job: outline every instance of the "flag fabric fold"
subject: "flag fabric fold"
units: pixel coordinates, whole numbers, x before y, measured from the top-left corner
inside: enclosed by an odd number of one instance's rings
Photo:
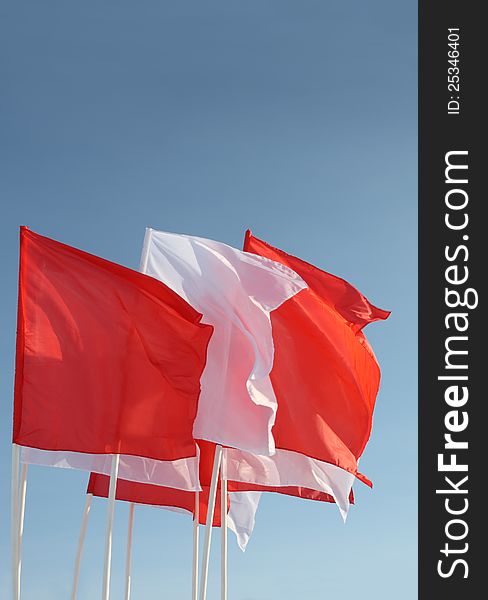
[[[196,447],[192,432],[200,390],[200,378],[205,365],[207,348],[212,332],[211,326],[201,323],[202,315],[169,288],[155,279],[21,228],[18,326],[16,360],[13,442],[40,456],[53,452],[48,461],[69,463],[62,455],[87,459],[90,467],[109,453],[143,458],[179,463],[183,459],[192,459],[198,464]],[[195,485],[195,476],[183,473],[181,478],[190,477]],[[188,462],[183,462],[183,471],[188,468]]]
[[[194,430],[194,437],[260,454],[268,455],[276,451],[271,430],[275,421],[277,403],[270,377],[274,356],[274,348],[270,315],[306,286],[302,278],[285,265],[266,258],[243,252],[222,243],[197,237],[162,232],[148,229],[145,240],[145,272],[165,283],[204,316],[202,322],[213,325],[214,332],[208,347],[207,362],[201,381],[202,388]]]

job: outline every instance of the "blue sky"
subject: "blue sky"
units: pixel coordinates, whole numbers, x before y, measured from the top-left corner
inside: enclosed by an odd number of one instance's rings
[[[416,3],[407,1],[249,0],[111,1],[74,3],[48,1],[0,2],[1,75],[0,118],[0,179],[2,288],[0,298],[0,488],[0,591],[9,590],[9,520],[10,446],[16,310],[18,226],[24,223],[36,231],[137,269],[145,226],[217,239],[240,247],[247,226],[258,236],[356,284],[376,305],[394,311],[388,322],[371,325],[366,331],[383,369],[372,438],[360,467],[376,483],[373,491],[357,484],[357,503],[344,526],[335,507],[270,495],[261,501],[255,533],[244,555],[231,543],[229,560],[230,596],[233,600],[290,600],[335,594],[344,599],[409,600],[416,596],[417,449],[416,322]],[[29,600],[67,599],[86,483],[84,473],[33,467],[29,473],[23,568],[23,599]],[[142,506],[135,514],[133,598],[190,598],[191,522],[186,517]],[[105,506],[102,499],[94,503],[80,582],[80,600],[96,598],[100,592]],[[113,598],[121,597],[128,507],[117,506],[113,571]],[[209,598],[217,597],[219,573],[218,537],[210,576]]]

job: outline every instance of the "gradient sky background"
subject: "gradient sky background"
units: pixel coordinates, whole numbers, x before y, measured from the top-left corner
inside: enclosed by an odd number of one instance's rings
[[[333,597],[345,599],[410,600],[416,596],[417,465],[416,344],[416,3],[410,1],[236,0],[61,2],[0,2],[1,101],[0,251],[2,270],[0,305],[0,597],[10,591],[9,528],[10,446],[17,287],[18,225],[25,224],[38,232],[137,269],[145,226],[217,239],[240,247],[247,226],[258,236],[354,283],[378,306],[394,311],[390,319],[366,330],[384,371],[372,438],[362,460],[362,470],[375,481],[374,491],[356,484],[357,502],[345,526],[334,506],[267,495],[261,502],[255,533],[245,554],[240,553],[231,537],[229,563],[231,600],[286,600]],[[29,473],[23,568],[23,600],[63,600],[68,598],[87,475],[79,472],[32,467]],[[133,600],[154,598],[189,599],[191,587],[191,520],[184,516],[146,507],[135,510]],[[105,501],[95,500],[82,567],[79,600],[99,598],[102,567]],[[116,513],[112,598],[122,598],[127,506],[119,504]],[[219,539],[216,535],[208,598],[219,597]]]

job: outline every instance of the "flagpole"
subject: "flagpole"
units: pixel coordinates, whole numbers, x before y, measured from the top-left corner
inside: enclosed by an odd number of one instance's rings
[[[27,480],[28,464],[23,462],[22,466],[20,478],[19,493],[20,497],[19,504],[19,524],[18,528],[19,542],[19,558],[21,554],[24,524],[25,512],[26,496]]]
[[[195,504],[193,526],[193,553],[192,576],[192,600],[198,600],[198,572],[199,538],[199,493],[197,490],[195,493]]]
[[[23,463],[20,472],[19,497],[18,518],[18,529],[17,533],[18,537],[17,556],[17,574],[19,590],[19,598],[20,596],[21,578],[22,556],[22,544],[24,524],[25,510],[26,498],[28,463]]]
[[[220,472],[221,476],[221,600],[227,600],[227,557],[228,559],[227,550],[228,543],[227,536],[227,486],[226,463],[225,465],[226,457],[225,451],[223,449]]]
[[[207,515],[202,562],[202,570],[200,584],[200,600],[206,600],[206,596],[208,573],[210,550],[212,528],[215,505],[218,477],[222,451],[222,445],[216,445],[215,454],[207,510]]]
[[[112,543],[112,537],[115,508],[116,489],[120,456],[119,454],[112,455],[109,492],[108,500],[107,519],[105,549],[103,575],[102,600],[109,600],[110,590],[110,575],[111,565]]]
[[[11,485],[11,548],[12,570],[12,584],[13,600],[20,600],[20,582],[18,564],[19,540],[18,530],[19,504],[19,478],[20,456],[20,447],[16,444],[12,444],[12,462]]]
[[[127,539],[126,561],[125,572],[125,600],[130,600],[131,586],[131,575],[132,553],[133,526],[134,518],[135,504],[131,501],[129,508],[128,528]]]
[[[71,600],[76,600],[77,596],[78,587],[81,563],[81,561],[86,533],[87,529],[89,516],[93,494],[87,493],[86,495],[81,524],[75,563],[73,581],[72,587]]]

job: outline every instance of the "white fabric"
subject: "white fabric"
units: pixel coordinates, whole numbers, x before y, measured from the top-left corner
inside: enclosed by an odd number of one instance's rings
[[[203,315],[203,322],[214,326],[214,331],[208,347],[206,366],[202,376],[198,413],[194,425],[194,437],[264,455],[273,454],[275,449],[272,431],[278,403],[269,377],[273,365],[274,351],[270,313],[288,299],[306,287],[305,283],[294,271],[274,261],[238,250],[222,243],[197,237],[161,232],[147,229],[143,254],[147,259],[143,266],[146,273],[164,282]]]
[[[189,491],[200,491],[199,476],[199,456],[172,461],[161,461],[128,455],[121,455],[119,465],[119,478],[137,482],[154,484]],[[108,475],[111,471],[111,455],[99,454],[92,454],[58,451],[49,451],[31,448],[23,447],[20,460],[24,463],[55,467],[76,469]]]
[[[349,495],[355,479],[354,475],[334,465],[305,456],[295,452],[278,449],[273,456],[259,456],[230,448],[226,448],[226,478],[230,481],[243,482],[266,486],[280,487],[293,486],[303,487],[329,494],[333,497],[344,520],[346,519],[350,504]]]
[[[261,496],[261,492],[229,492],[230,508],[228,514],[228,528],[232,530],[236,536],[238,545],[242,551],[245,551],[246,547],[254,528],[255,522],[255,517]]]

